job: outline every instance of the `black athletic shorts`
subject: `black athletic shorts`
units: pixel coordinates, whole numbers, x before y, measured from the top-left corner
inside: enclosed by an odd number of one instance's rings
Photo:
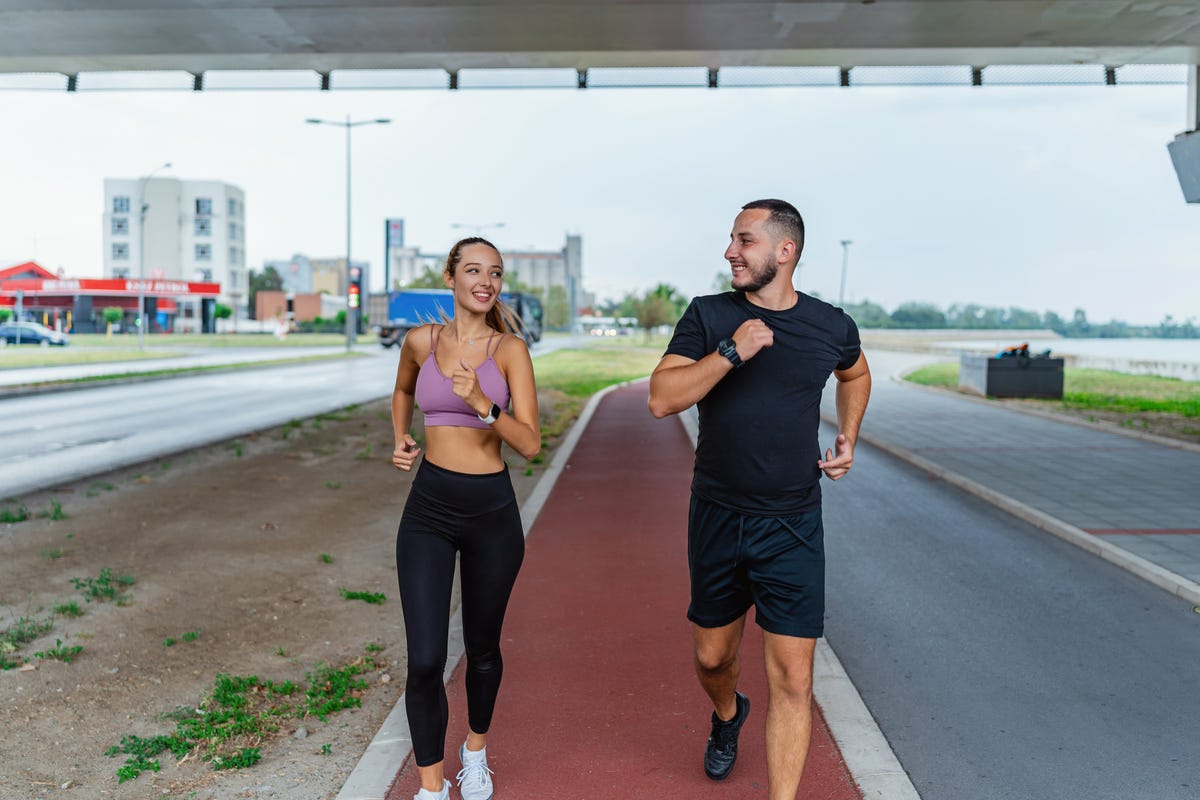
[[[753,604],[758,625],[769,633],[816,639],[823,635],[824,597],[824,556],[821,508],[791,516],[767,517],[742,514],[693,495],[689,512],[688,558],[691,581],[691,602],[686,617],[702,628],[722,627],[739,619]]]

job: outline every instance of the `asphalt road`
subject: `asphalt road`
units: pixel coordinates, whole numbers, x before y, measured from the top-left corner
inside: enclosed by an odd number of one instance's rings
[[[1195,800],[1200,794],[1200,616],[1182,601],[1104,561],[1028,525],[863,443],[856,449],[855,469],[845,481],[824,484],[828,583],[828,639],[924,800]],[[826,428],[821,441],[833,441],[833,432]]]
[[[353,404],[388,396],[392,390],[399,348],[361,347],[364,357],[170,378],[0,399],[0,498],[12,497],[278,425],[292,419],[309,417]],[[533,346],[534,357],[578,343],[573,337],[553,337]],[[60,379],[81,371],[89,374],[97,365],[53,368]],[[264,348],[253,353],[260,359],[279,358],[279,350]],[[123,362],[124,366],[142,367],[146,362]],[[105,366],[115,372],[122,372],[122,364]],[[182,359],[176,366],[203,364]]]

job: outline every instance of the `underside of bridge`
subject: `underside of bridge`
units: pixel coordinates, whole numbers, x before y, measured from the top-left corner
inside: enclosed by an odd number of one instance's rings
[[[303,71],[312,75],[312,88],[340,88],[337,78],[353,70],[434,71],[433,87],[460,88],[460,73],[479,70],[569,70],[566,85],[586,88],[605,69],[639,67],[691,68],[701,76],[697,85],[730,85],[720,77],[740,67],[825,68],[829,76],[818,79],[849,87],[855,68],[957,66],[963,77],[933,82],[987,83],[986,75],[996,65],[1092,65],[1100,81],[1114,85],[1124,69],[1142,65],[1187,65],[1188,99],[1187,128],[1169,147],[1188,201],[1200,203],[1200,80],[1200,3],[1190,0],[858,0],[851,2],[758,2],[754,0],[544,0],[540,2],[489,0],[3,0],[0,4],[0,73],[54,73],[68,91],[78,90],[82,76],[119,72],[176,72],[187,77],[189,89],[209,89],[222,71]],[[565,78],[547,78],[553,86]]]

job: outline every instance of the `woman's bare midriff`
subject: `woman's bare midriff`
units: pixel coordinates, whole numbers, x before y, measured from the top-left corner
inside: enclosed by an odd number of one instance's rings
[[[426,428],[426,440],[424,457],[438,466],[448,470],[470,474],[489,474],[498,472],[505,467],[500,454],[501,439],[491,428],[486,430],[466,427],[435,426]]]

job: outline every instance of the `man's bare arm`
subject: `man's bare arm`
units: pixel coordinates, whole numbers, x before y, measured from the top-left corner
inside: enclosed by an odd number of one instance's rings
[[[681,355],[669,354],[664,356],[651,375],[650,384],[649,409],[653,416],[660,418],[683,411],[702,399],[734,367],[729,360],[715,352],[696,362]]]
[[[834,374],[838,381],[836,392],[836,403],[839,432],[832,450],[827,449],[825,457],[817,463],[827,477],[836,480],[844,476],[853,465],[853,452],[868,402],[871,388],[871,376],[865,355],[860,353],[858,361],[847,370],[835,370]]]
[[[697,361],[680,355],[670,354],[664,356],[651,375],[649,409],[657,419],[683,411],[701,400],[727,374],[734,368],[729,359],[714,351]],[[741,324],[731,336],[740,360],[744,362],[750,360],[763,348],[773,346],[773,333],[762,320],[750,319]]]

